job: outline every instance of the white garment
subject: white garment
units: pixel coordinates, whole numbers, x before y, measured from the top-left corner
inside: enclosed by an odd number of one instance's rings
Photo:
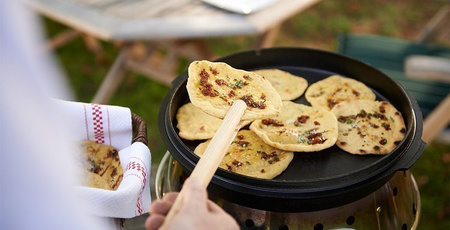
[[[65,130],[65,121],[58,116],[58,111],[54,109],[50,96],[61,99],[70,99],[70,94],[63,78],[56,65],[43,51],[44,46],[42,39],[41,28],[36,16],[25,7],[20,1],[0,1],[0,142],[1,158],[0,175],[1,179],[0,186],[1,212],[0,229],[77,229],[106,229],[86,214],[83,202],[76,196],[73,186],[76,181],[75,170],[71,163],[70,154],[61,154],[61,151],[71,152],[69,134]]]

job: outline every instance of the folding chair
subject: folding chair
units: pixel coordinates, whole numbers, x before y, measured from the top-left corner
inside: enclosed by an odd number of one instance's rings
[[[409,41],[387,37],[371,35],[365,35],[345,34],[338,37],[338,52],[362,61],[369,64],[382,71],[396,80],[407,90],[410,92],[417,101],[424,117],[424,130],[422,138],[425,142],[429,143],[435,139],[450,122],[450,63],[450,48],[446,47]],[[439,64],[439,70],[443,76],[444,81],[436,81],[436,79],[421,79],[407,75],[405,71],[405,63],[412,58],[416,58],[415,62],[419,61],[418,57],[433,59],[437,59],[445,64]],[[432,68],[431,64],[429,65],[425,64],[425,67]]]

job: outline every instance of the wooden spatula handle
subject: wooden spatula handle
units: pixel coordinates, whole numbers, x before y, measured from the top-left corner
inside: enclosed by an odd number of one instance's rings
[[[233,140],[234,139],[242,124],[240,120],[247,107],[246,103],[241,100],[236,100],[227,113],[221,125],[213,137],[202,156],[195,167],[189,178],[194,178],[200,181],[205,188],[207,187],[219,165]],[[174,216],[179,210],[182,204],[183,190],[182,188],[171,209],[167,215],[163,224],[160,228],[164,230],[167,229],[168,225]]]

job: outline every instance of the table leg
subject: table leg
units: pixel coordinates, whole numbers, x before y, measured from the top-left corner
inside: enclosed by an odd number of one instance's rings
[[[208,43],[203,39],[191,39],[187,40],[183,40],[177,41],[175,42],[176,46],[176,51],[182,55],[185,56],[191,61],[203,59],[210,60],[217,58],[217,56],[212,50]]]
[[[129,46],[125,45],[120,51],[119,54],[113,64],[107,75],[103,81],[100,87],[96,93],[92,101],[93,103],[106,104],[124,78],[126,71],[126,61],[128,54]]]
[[[176,76],[177,67],[179,67],[180,61],[179,63],[180,58],[186,58],[190,61],[207,59],[208,60],[216,59],[216,55],[212,51],[205,40],[201,39],[187,39],[185,40],[170,40],[150,42],[147,46],[144,57],[140,55],[136,58],[129,57],[126,61],[126,67],[143,74],[150,78],[170,87],[172,81]],[[159,52],[163,50],[167,53],[162,56]]]
[[[254,48],[256,49],[260,49],[272,47],[278,34],[281,27],[281,24],[278,24],[259,35],[258,35],[254,44]]]
[[[96,61],[100,61],[102,58],[103,54],[103,50],[100,41],[95,38],[87,34],[83,34],[83,36],[82,37],[87,48],[90,52],[94,53],[95,57],[96,57]]]
[[[149,78],[170,87],[172,81],[175,76],[176,66],[177,65],[179,56],[171,49],[167,48],[165,56],[160,53],[161,49],[160,45],[156,42],[149,42],[145,48],[142,47],[138,47],[138,54],[127,58],[126,63],[127,68],[142,74]]]
[[[50,40],[47,44],[47,48],[51,50],[57,49],[58,48],[73,40],[81,35],[81,32],[72,29],[68,29],[64,31],[59,33],[52,38]]]
[[[426,43],[431,41],[439,32],[442,29],[448,33],[448,27],[446,27],[448,24],[448,18],[450,14],[450,9],[448,5],[445,5],[435,14],[422,30],[415,40],[420,43]]]

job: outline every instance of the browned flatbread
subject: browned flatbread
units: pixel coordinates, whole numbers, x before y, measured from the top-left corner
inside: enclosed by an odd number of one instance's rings
[[[123,178],[123,170],[120,164],[119,160],[113,160],[111,164],[102,176],[108,183],[110,187],[114,190],[116,190],[118,187]]]
[[[189,140],[203,140],[212,138],[222,123],[223,121],[222,119],[212,116],[204,112],[200,109],[195,106],[191,103],[187,103],[178,109],[176,117],[177,121],[177,127],[179,130],[179,136],[184,139]],[[252,120],[245,120],[242,126],[248,125]]]
[[[85,186],[95,188],[108,190],[112,190],[112,189],[108,182],[103,178],[99,175],[88,171],[84,169],[81,169],[82,177],[82,185]]]
[[[339,130],[338,139],[336,143],[338,147],[350,153],[362,155],[369,154],[376,154],[381,155],[391,153],[404,138],[406,131],[406,127],[402,116],[400,112],[396,110],[393,105],[385,101],[359,100],[338,103],[331,111],[336,115],[338,121],[338,126]]]
[[[252,130],[240,130],[236,136],[236,137],[230,146],[219,167],[236,173],[253,177],[267,179],[271,179],[282,173],[286,169],[293,158],[293,152],[280,150],[272,147],[263,142]],[[210,142],[210,139],[197,147],[194,151],[195,154],[201,156]]]
[[[335,115],[326,109],[312,107],[288,101],[284,101],[282,110],[279,115],[269,119],[256,120],[251,124],[250,129],[263,139],[265,143],[277,148],[289,151],[304,152],[308,152],[319,151],[330,147],[334,145],[337,139],[338,131],[337,121]]]
[[[191,101],[194,105],[210,115],[223,119],[226,114],[235,100],[241,99],[247,104],[247,108],[241,120],[250,120],[273,116],[278,114],[282,106],[282,102],[280,96],[267,79],[255,73],[233,68],[227,64],[222,62],[194,61],[189,65],[188,72],[187,90]]]
[[[91,141],[85,141],[81,142],[81,149],[83,156],[83,168],[87,170],[88,172],[96,174],[108,183],[108,186],[115,191],[118,187],[123,177],[123,170],[120,164],[120,158],[119,160],[118,150],[113,147],[108,145],[104,145]],[[91,174],[88,174],[88,176],[97,181]]]
[[[296,76],[288,72],[278,69],[262,69],[253,71],[258,74],[265,77],[272,85],[277,91],[279,93],[282,100],[293,100],[301,96],[305,91],[308,85],[307,80],[299,76]]]
[[[310,85],[308,89],[306,90],[305,95],[306,100],[314,107],[324,108],[330,110],[337,104],[342,101],[347,101],[361,99],[375,100],[376,96],[371,89],[361,82],[354,79],[349,78],[345,78],[338,75],[333,75]]]

